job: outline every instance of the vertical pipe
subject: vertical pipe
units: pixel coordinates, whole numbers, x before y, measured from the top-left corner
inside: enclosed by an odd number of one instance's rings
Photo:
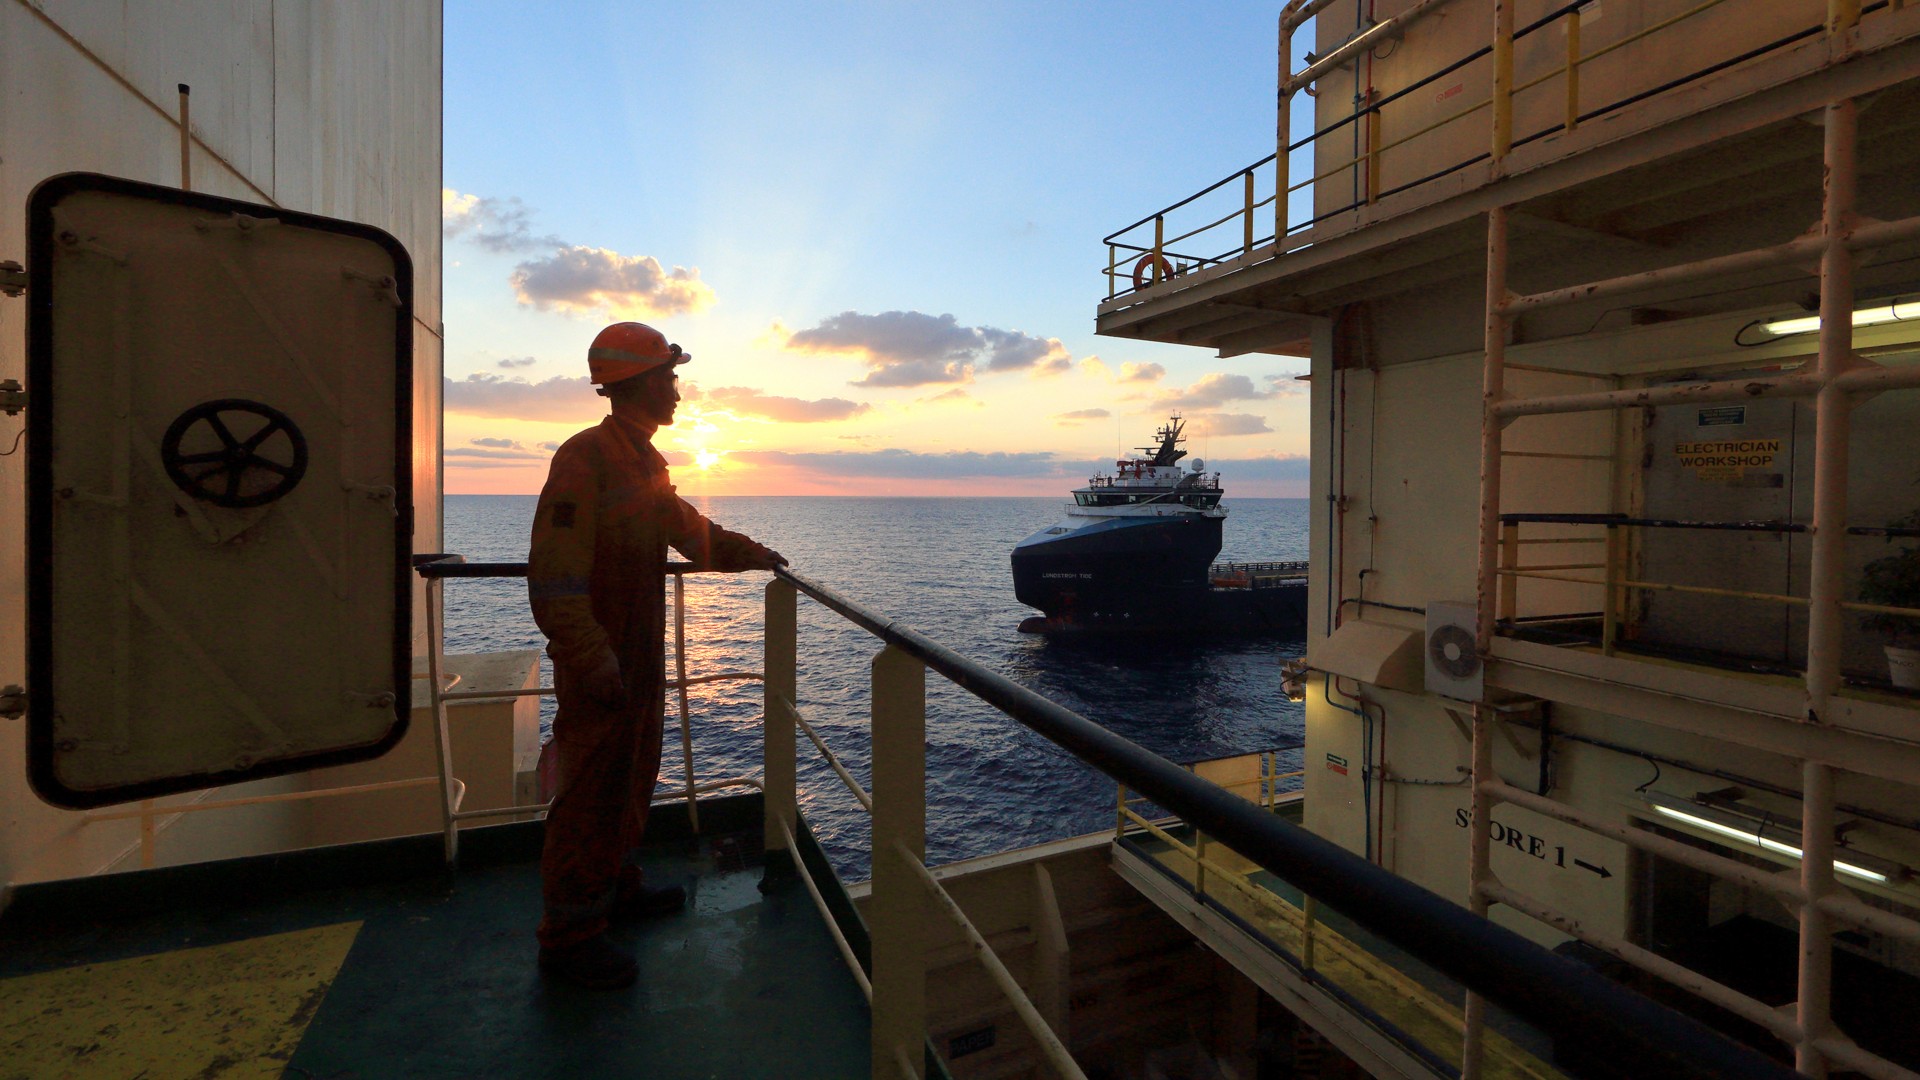
[[[176,85],[178,90],[180,172],[180,186],[183,191],[192,191],[191,172],[191,144],[189,99],[190,95],[189,84],[181,83]]]
[[[1481,470],[1479,558],[1476,649],[1485,658],[1490,648],[1495,614],[1502,455],[1502,422],[1493,407],[1504,398],[1504,357],[1507,317],[1502,309],[1507,297],[1507,207],[1497,206],[1488,211],[1487,271],[1484,332],[1483,409],[1481,440]]]
[[[895,1070],[897,1057],[904,1052],[910,1061],[920,1058],[926,1035],[926,985],[925,946],[928,939],[929,899],[908,858],[925,861],[925,667],[918,659],[890,644],[875,657],[872,666],[871,732],[873,793],[870,923],[874,989],[871,1022],[871,1068],[876,1077]]]
[[[1034,870],[1031,922],[1034,935],[1031,982],[1034,989],[1031,997],[1036,1009],[1063,1044],[1070,1044],[1069,1029],[1071,990],[1071,956],[1069,938],[1050,873],[1044,865],[1035,863]]]
[[[1493,81],[1491,109],[1493,127],[1491,153],[1496,166],[1508,155],[1512,141],[1512,113],[1514,0],[1494,0]]]
[[[1126,824],[1126,816],[1125,818],[1127,787],[1121,783],[1118,787],[1116,819],[1116,840],[1124,835]]]
[[[1815,725],[1827,723],[1830,700],[1839,687],[1842,638],[1851,400],[1836,380],[1852,365],[1853,256],[1844,245],[1853,226],[1856,173],[1857,107],[1851,99],[1830,103],[1825,112],[1825,189],[1821,231],[1825,244],[1820,263],[1820,315],[1813,510],[1806,682],[1807,720]],[[1830,1033],[1831,924],[1815,902],[1833,889],[1832,771],[1828,765],[1810,760],[1804,763],[1801,884],[1810,901],[1800,909],[1798,1023],[1805,1036],[1796,1049],[1796,1068],[1817,1080],[1827,1075],[1827,1062],[1813,1043]]]
[[[793,585],[776,577],[766,585],[763,654],[763,733],[764,849],[770,853],[786,849],[786,831],[797,830],[796,811],[795,718],[788,709],[797,698],[797,591]],[[782,861],[768,857],[767,867],[779,866]]]
[[[1255,179],[1253,170],[1249,169],[1244,176],[1243,256],[1250,255],[1253,247],[1254,231]]]
[[[427,622],[429,699],[433,713],[434,725],[433,731],[442,809],[444,858],[449,868],[455,865],[458,852],[455,785],[452,769],[446,706],[443,691],[442,669],[444,665],[442,623],[444,579],[436,577],[427,582],[425,611]]]
[[[1580,90],[1581,30],[1582,12],[1577,8],[1568,15],[1567,29],[1565,129],[1570,132],[1578,128]]]
[[[1108,300],[1113,299],[1117,294],[1117,246],[1109,242],[1109,265],[1107,273],[1109,289]]]
[[[1827,30],[1830,35],[1838,35],[1851,30],[1858,24],[1861,12],[1860,0],[1829,0],[1828,9]]]
[[[692,833],[697,836],[700,832],[695,784],[694,764],[690,724],[689,693],[687,685],[687,672],[685,630],[686,619],[684,573],[674,573],[675,648],[678,708],[683,760],[685,797]]]
[[[1476,650],[1483,661],[1489,656],[1496,609],[1502,467],[1502,423],[1493,408],[1504,396],[1504,357],[1507,323],[1504,307],[1507,298],[1508,226],[1506,206],[1496,206],[1488,212],[1487,261],[1483,332],[1484,339],[1479,558],[1477,579]],[[1468,906],[1473,913],[1484,917],[1489,909],[1484,887],[1490,879],[1490,830],[1492,797],[1487,786],[1497,780],[1492,769],[1491,707],[1481,701],[1473,709]],[[1496,17],[1494,113],[1494,157],[1497,164],[1509,147],[1512,19],[1511,0],[1495,0]],[[1461,1073],[1463,1080],[1479,1080],[1484,1052],[1485,1000],[1470,990],[1464,998]]]

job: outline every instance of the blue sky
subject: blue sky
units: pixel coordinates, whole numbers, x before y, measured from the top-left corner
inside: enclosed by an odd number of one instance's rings
[[[1289,379],[1305,362],[1101,339],[1092,334],[1095,303],[1105,295],[1103,235],[1269,154],[1273,142],[1277,5],[885,4],[530,5],[450,2],[446,9],[447,336],[449,491],[535,490],[549,445],[595,418],[598,402],[575,385],[587,341],[611,317],[643,318],[695,353],[683,420],[658,440],[718,492],[1061,493],[1122,441],[1141,443],[1173,402],[1211,431],[1191,446],[1226,464],[1229,493],[1288,494],[1305,447],[1304,397]]]

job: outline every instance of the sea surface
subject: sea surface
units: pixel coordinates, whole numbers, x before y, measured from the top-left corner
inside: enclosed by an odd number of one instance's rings
[[[1033,612],[1015,601],[1008,554],[1016,542],[1063,517],[1065,498],[723,497],[692,500],[711,519],[779,550],[799,572],[1175,761],[1182,762],[1301,745],[1304,713],[1280,691],[1280,663],[1304,650],[1299,640],[1066,640],[1019,633],[1018,623]],[[936,674],[928,672],[928,862],[938,864],[1112,827],[1115,783]],[[867,682],[879,641],[803,595],[800,600],[798,698],[803,714],[854,775],[870,787]],[[687,576],[688,674],[760,669],[764,573]],[[757,682],[722,682],[691,688],[690,709],[696,780],[760,774],[761,691]],[[519,580],[477,579],[446,582],[446,649],[453,653],[543,647]],[[868,831],[865,813],[803,735],[799,736],[799,790],[803,811],[843,877],[866,877]],[[536,499],[531,496],[446,496],[446,549],[476,561],[524,561]],[[1222,560],[1306,559],[1306,499],[1229,499]],[[676,699],[669,694],[663,793],[684,783]],[[674,671],[669,617],[667,670]],[[541,726],[549,726],[553,704],[547,700]]]

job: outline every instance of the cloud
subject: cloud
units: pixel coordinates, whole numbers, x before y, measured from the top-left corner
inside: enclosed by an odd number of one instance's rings
[[[803,423],[845,420],[871,410],[870,404],[838,398],[826,398],[811,401],[797,398],[767,395],[756,389],[745,387],[721,387],[707,393],[704,398],[737,412],[783,422]]]
[[[1158,363],[1143,363],[1128,362],[1123,363],[1116,381],[1149,383],[1157,381],[1165,376],[1165,367]]]
[[[1240,413],[1213,413],[1189,417],[1189,422],[1194,434],[1221,437],[1269,433],[1274,430],[1267,423],[1265,419],[1257,415]]]
[[[536,363],[536,359],[530,355],[526,357],[506,358],[496,362],[499,368],[510,369],[530,366]]]
[[[652,256],[624,256],[611,250],[580,245],[559,248],[547,257],[520,262],[508,279],[519,301],[543,311],[555,310],[570,314],[604,312],[617,317],[662,316],[702,312],[715,301],[714,291],[699,279],[699,270],[676,266],[669,272]]]
[[[979,403],[965,388],[955,387],[942,392],[919,399],[922,404],[935,404],[945,402],[972,402],[977,405],[984,405],[983,401]]]
[[[505,449],[525,449],[519,443],[511,439],[499,438],[483,438],[470,439],[471,444],[475,446]]]
[[[447,239],[466,239],[489,251],[497,253],[522,253],[562,246],[562,241],[552,236],[534,236],[530,224],[531,212],[519,199],[484,197],[442,188],[443,235]]]
[[[560,447],[560,443],[556,441],[543,442],[538,444],[539,448],[550,452],[557,451]]]
[[[898,449],[884,449],[872,451],[793,452],[768,450],[741,450],[731,452],[728,457],[754,464],[807,469],[840,476],[879,478],[934,479],[975,477],[1008,478],[1060,475],[1060,466],[1051,452],[959,452],[927,453]]]
[[[615,317],[663,316],[702,312],[716,300],[713,290],[700,279],[699,269],[674,265],[669,271],[652,255],[627,256],[605,248],[573,243],[554,235],[534,235],[530,225],[531,211],[517,198],[485,197],[442,188],[443,235],[449,239],[465,239],[493,253],[539,255],[519,262],[507,279],[520,303],[539,310],[573,314],[605,313]],[[532,358],[500,361],[501,368],[532,364]]]
[[[1108,379],[1112,378],[1112,373],[1108,366],[1095,354],[1087,357],[1080,362],[1079,366],[1083,373],[1093,377]]]
[[[525,420],[578,422],[591,420],[601,409],[587,377],[555,377],[537,383],[486,373],[475,373],[461,381],[443,380],[444,407],[448,411],[470,415]]]
[[[1077,410],[1055,415],[1055,421],[1064,426],[1077,426],[1081,421],[1110,418],[1112,414],[1108,410],[1101,408]]]
[[[1054,374],[1070,365],[1071,359],[1061,341],[998,328],[962,326],[951,313],[936,316],[921,312],[895,310],[872,315],[849,311],[828,317],[812,328],[791,332],[776,324],[775,335],[787,350],[816,355],[843,356],[861,360],[870,371],[853,385],[877,387],[908,387],[971,382],[977,369],[992,372],[1028,370]]]
[[[1267,399],[1277,396],[1277,391],[1262,391],[1256,388],[1252,380],[1246,375],[1214,373],[1205,376],[1187,388],[1170,391],[1156,398],[1153,404],[1153,409],[1188,408],[1201,409],[1216,408],[1231,401]]]
[[[544,461],[548,459],[548,455],[522,449],[500,449],[465,447],[444,450],[444,456],[449,459],[479,459],[487,461]],[[466,462],[455,460],[449,464],[463,464]]]
[[[1264,377],[1273,390],[1274,396],[1298,396],[1307,393],[1307,383],[1301,375],[1286,373],[1268,375]]]

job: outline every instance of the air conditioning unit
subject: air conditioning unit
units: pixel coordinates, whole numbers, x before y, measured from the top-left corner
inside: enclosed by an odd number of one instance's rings
[[[1476,650],[1477,605],[1471,602],[1432,601],[1426,605],[1425,687],[1428,692],[1463,701],[1480,701],[1484,693],[1484,666]]]

